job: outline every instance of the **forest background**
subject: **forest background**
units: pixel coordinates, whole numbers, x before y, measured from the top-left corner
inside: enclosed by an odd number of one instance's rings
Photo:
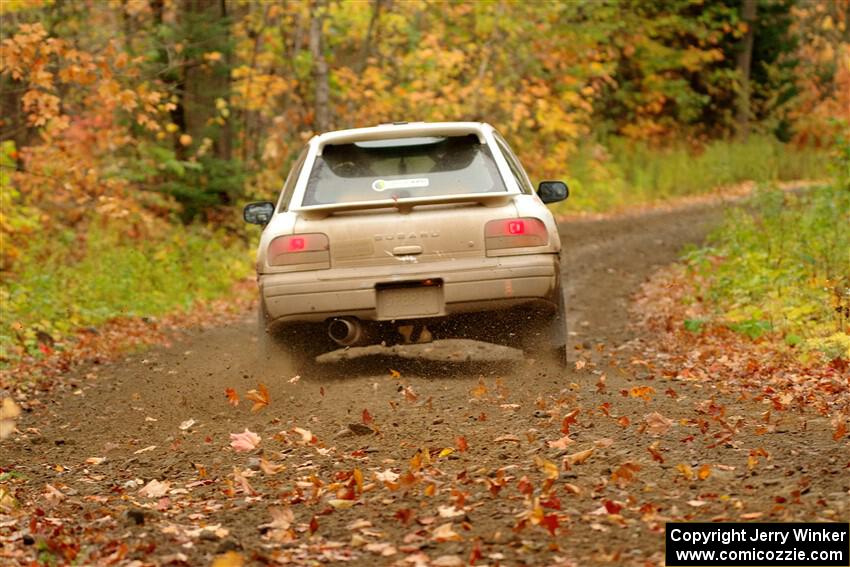
[[[560,212],[609,211],[700,193],[712,193],[739,182],[846,179],[849,159],[835,161],[850,120],[850,0],[622,0],[551,2],[437,2],[410,0],[268,2],[235,0],[3,0],[0,9],[0,368],[49,355],[81,331],[115,320],[191,310],[197,303],[228,296],[234,283],[250,274],[255,230],[241,224],[240,207],[250,200],[273,199],[299,149],[316,132],[396,121],[483,120],[494,124],[512,143],[534,179],[565,179],[573,193]],[[835,214],[807,233],[814,243],[848,215],[834,207],[838,192],[819,196]],[[841,261],[840,241],[825,235],[830,262]]]

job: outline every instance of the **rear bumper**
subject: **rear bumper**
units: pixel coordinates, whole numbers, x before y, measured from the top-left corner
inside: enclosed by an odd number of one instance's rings
[[[445,317],[457,314],[501,310],[534,301],[544,300],[556,302],[553,298],[559,279],[559,258],[557,254],[537,254],[507,257],[466,259],[401,266],[380,266],[373,268],[348,268],[277,274],[264,274],[259,276],[260,293],[271,323],[323,322],[329,318],[346,315],[354,316],[367,321]],[[410,314],[403,317],[390,316],[379,307],[378,288],[384,285],[429,280],[442,281],[442,303],[436,312]]]

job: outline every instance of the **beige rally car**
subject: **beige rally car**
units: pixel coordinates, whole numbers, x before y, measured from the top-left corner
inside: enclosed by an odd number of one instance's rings
[[[491,125],[480,123],[403,123],[325,133],[311,139],[292,168],[277,202],[254,202],[244,208],[244,220],[264,227],[256,259],[260,298],[259,323],[264,356],[282,352],[296,363],[336,348],[381,343],[403,343],[445,338],[472,338],[524,349],[536,357],[550,356],[562,364],[566,362],[566,325],[559,256],[561,245],[555,221],[545,205],[567,198],[567,185],[557,181],[541,182],[537,192],[508,144]]]

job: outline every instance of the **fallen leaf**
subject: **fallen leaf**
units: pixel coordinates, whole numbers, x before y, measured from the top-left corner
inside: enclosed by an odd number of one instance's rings
[[[152,451],[157,447],[156,445],[152,445],[135,451],[134,454],[137,454],[136,455]]]
[[[363,409],[362,414],[362,420],[363,424],[368,425],[373,421],[373,419],[371,415],[368,410],[369,409]]]
[[[48,483],[45,486],[44,496],[47,501],[51,503],[56,503],[60,502],[66,498],[66,494],[62,493],[62,492],[52,485]]]
[[[245,396],[248,400],[255,402],[251,409],[251,413],[255,413],[266,407],[270,402],[270,396],[266,386],[262,383],[259,383],[256,390],[253,389],[248,391]]]
[[[393,483],[397,481],[400,475],[396,473],[389,469],[382,472],[378,472],[374,473],[375,478],[379,481],[384,482],[388,482]]]
[[[231,447],[238,452],[245,452],[254,450],[261,441],[261,437],[246,428],[242,433],[230,433]]]
[[[557,465],[553,462],[542,458],[538,456],[535,456],[535,463],[539,470],[549,479],[554,480],[558,478],[560,473]]]
[[[515,435],[503,435],[493,440],[496,442],[500,442],[507,441],[519,443],[521,442],[520,438]]]
[[[633,481],[635,477],[635,473],[641,469],[641,465],[630,462],[625,462],[614,471],[611,473],[611,480],[617,484],[621,488]]]
[[[465,515],[464,511],[453,506],[438,506],[438,510],[439,516],[445,518],[449,518],[461,516]]]
[[[847,426],[846,420],[841,420],[835,430],[832,437],[834,441],[839,441],[846,436],[848,431]]]
[[[468,444],[464,436],[458,436],[456,439],[456,445],[457,449],[461,452],[466,452],[468,449]]]
[[[193,418],[188,420],[184,421],[179,425],[179,429],[184,431],[187,430],[193,426],[196,422]]]
[[[450,541],[462,541],[462,537],[453,530],[453,523],[446,523],[436,528],[432,533],[432,539],[439,542]]]
[[[647,431],[654,436],[662,436],[668,431],[673,424],[673,421],[665,417],[661,414],[657,412],[651,412],[644,417]]]
[[[403,393],[406,400],[410,403],[415,402],[418,398],[418,397],[411,385],[408,385],[403,388]]]
[[[569,413],[563,418],[561,428],[561,432],[565,435],[569,435],[570,431],[570,426],[578,421],[576,418],[580,411],[581,410],[577,408]]]
[[[286,469],[285,465],[273,463],[265,458],[260,458],[260,468],[263,473],[269,475],[274,475]]]
[[[551,514],[545,515],[540,519],[540,525],[544,526],[548,530],[550,535],[554,536],[556,531],[559,526],[559,519],[557,514]]]
[[[224,391],[229,404],[233,406],[238,406],[240,400],[238,394],[234,388],[228,388]]]
[[[653,459],[653,460],[663,464],[665,461],[664,457],[660,454],[659,447],[660,442],[656,441],[649,446],[647,448]]]
[[[479,379],[478,386],[472,389],[470,393],[474,398],[479,399],[485,395],[488,391],[483,379]]]
[[[688,500],[687,504],[693,507],[700,507],[704,506],[708,504],[708,502],[700,500]]]
[[[15,421],[21,413],[20,407],[9,397],[4,397],[0,406],[0,440],[7,438],[15,431]]]
[[[293,541],[296,537],[294,530],[291,527],[295,520],[294,515],[291,509],[277,506],[269,507],[269,512],[272,518],[271,522],[259,526],[260,530],[267,530],[267,536],[274,541],[281,543],[285,543]]]
[[[566,465],[570,465],[565,467],[567,470],[572,465],[582,464],[588,460],[593,453],[595,449],[591,448],[586,450],[571,454],[564,457],[563,462]]]
[[[708,478],[711,474],[711,466],[707,464],[703,464],[697,471],[697,475],[700,480],[704,480]]]
[[[575,362],[575,370],[581,370],[585,367],[587,363],[584,359],[580,359]]]
[[[372,542],[374,543],[369,543],[364,546],[365,550],[379,555],[384,557],[388,557],[396,554],[398,551],[395,546],[389,543],[385,542]],[[433,566],[437,563],[432,563]]]
[[[332,499],[327,502],[336,510],[346,510],[352,507],[356,502],[355,500],[337,499]]]
[[[650,401],[655,393],[655,389],[649,386],[637,386],[632,388],[629,392],[630,396],[636,398],[640,398],[646,401]]]
[[[301,376],[300,375],[296,375],[289,379],[289,383],[292,384],[294,384],[298,382],[301,378]]]
[[[693,470],[688,464],[681,463],[676,466],[676,469],[688,480],[693,480],[694,476]]]
[[[315,439],[311,431],[300,427],[294,427],[293,431],[301,436],[301,441],[303,444],[307,444],[311,443]],[[351,427],[351,425],[348,426]]]
[[[225,553],[217,556],[216,555],[210,567],[243,567],[244,563],[244,559],[242,555],[234,551],[229,551]]]
[[[138,494],[144,497],[155,498],[159,498],[163,496],[167,493],[171,486],[170,482],[161,482],[155,479],[153,479],[138,491]]]
[[[98,465],[102,463],[107,459],[103,457],[92,457],[85,460],[85,463],[91,465]]]
[[[451,454],[455,452],[454,448],[448,447],[443,449],[442,449],[438,455],[438,458],[443,458],[450,455]]]
[[[565,449],[569,445],[575,443],[575,441],[571,439],[568,435],[566,435],[555,441],[547,441],[549,448],[560,449]]]
[[[751,512],[753,513],[749,513],[741,514],[739,517],[740,519],[745,520],[749,520],[761,518],[765,514],[762,512]]]
[[[604,505],[606,512],[609,514],[615,515],[620,513],[623,507],[621,503],[609,500],[605,500]]]

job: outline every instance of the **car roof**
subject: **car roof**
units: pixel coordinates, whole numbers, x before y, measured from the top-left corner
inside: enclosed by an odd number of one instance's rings
[[[485,132],[493,129],[491,125],[480,122],[436,122],[432,123],[420,122],[382,124],[377,126],[327,132],[312,138],[310,143],[318,146],[319,153],[324,145],[335,145],[366,141],[426,136],[449,136],[476,135],[482,143],[485,143]]]

